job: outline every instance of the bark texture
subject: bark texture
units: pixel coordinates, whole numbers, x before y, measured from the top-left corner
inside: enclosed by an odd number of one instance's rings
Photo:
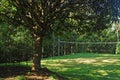
[[[33,62],[32,67],[32,71],[39,71],[41,69],[41,65],[42,53],[42,36],[41,38],[40,36],[36,38],[35,43],[35,52],[33,56]]]

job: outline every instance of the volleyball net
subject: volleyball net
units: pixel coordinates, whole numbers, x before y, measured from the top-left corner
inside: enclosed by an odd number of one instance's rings
[[[102,54],[106,53],[113,54],[119,54],[120,52],[120,42],[74,42],[60,41],[59,39],[58,44],[58,55],[75,54],[73,53],[102,53]]]

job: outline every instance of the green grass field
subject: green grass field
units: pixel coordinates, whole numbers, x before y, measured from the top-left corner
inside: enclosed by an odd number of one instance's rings
[[[47,67],[51,70],[57,72],[63,76],[69,79],[70,80],[120,80],[120,55],[106,54],[96,54],[88,53],[90,54],[86,53],[83,53],[79,54],[69,55],[57,57],[46,59],[45,58],[42,62],[43,65]]]
[[[78,53],[80,54],[75,54],[63,56],[56,57],[43,59],[42,62],[43,67],[46,67],[51,70],[55,72],[56,72],[62,76],[64,76],[64,77],[69,79],[70,80],[120,80],[120,54],[116,55],[112,54],[100,54],[84,53]],[[27,63],[24,62],[20,63],[21,65],[25,66],[26,64]],[[0,66],[4,66],[6,64],[0,64]],[[31,62],[29,62],[28,65],[31,65]],[[7,64],[11,66],[14,64]],[[19,74],[17,78],[19,77],[20,79]],[[18,64],[19,63],[15,64],[18,65]]]

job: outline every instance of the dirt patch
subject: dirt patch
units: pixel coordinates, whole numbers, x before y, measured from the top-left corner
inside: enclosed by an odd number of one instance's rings
[[[31,68],[30,67],[22,66],[0,66],[0,78],[4,78],[4,80],[11,77],[12,78],[14,78],[18,76],[22,76],[21,75],[25,77],[25,80],[54,80],[52,79],[57,80],[67,80],[67,79],[60,75],[55,72],[53,72],[49,70],[46,68],[41,69],[39,72],[35,72],[31,71]]]

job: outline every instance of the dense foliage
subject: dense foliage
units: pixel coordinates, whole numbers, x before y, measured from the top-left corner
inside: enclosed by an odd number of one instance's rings
[[[3,62],[12,62],[25,61],[30,60],[32,55],[34,51],[34,48],[33,45],[34,47],[33,43],[34,45],[33,39],[29,33],[29,31],[23,27],[22,26],[15,28],[17,27],[9,26],[9,25],[5,23],[1,23],[0,26],[0,63]]]

